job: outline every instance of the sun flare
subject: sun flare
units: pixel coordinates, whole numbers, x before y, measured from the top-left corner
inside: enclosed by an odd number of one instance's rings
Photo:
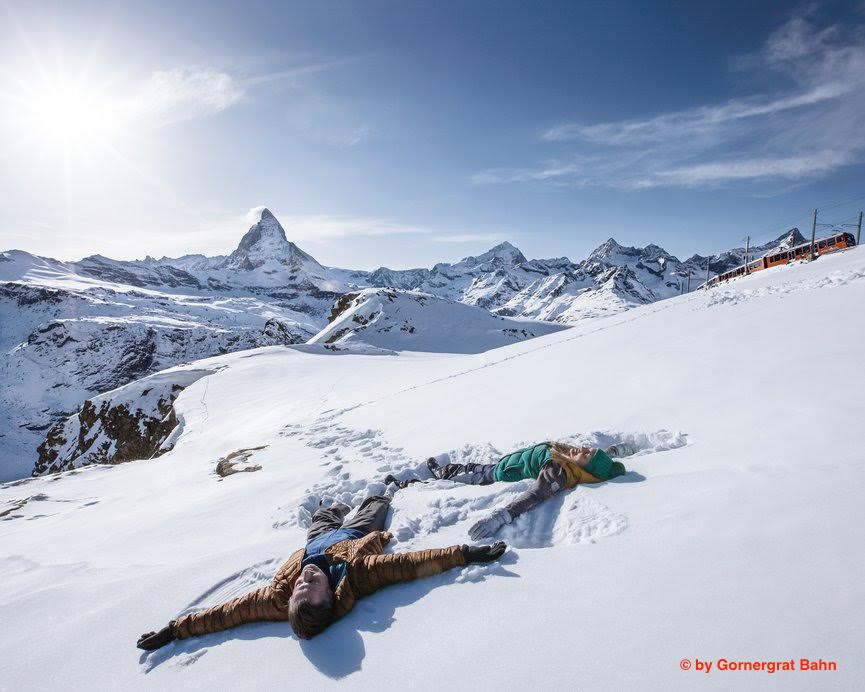
[[[98,145],[107,145],[123,133],[127,120],[122,102],[112,96],[108,90],[79,80],[66,80],[59,78],[41,79],[18,95],[18,122],[28,140],[47,148],[61,148],[66,151],[75,150],[91,153]]]

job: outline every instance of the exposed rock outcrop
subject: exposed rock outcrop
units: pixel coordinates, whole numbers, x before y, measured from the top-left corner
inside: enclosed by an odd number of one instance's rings
[[[33,471],[33,476],[67,470],[91,464],[114,464],[158,456],[171,449],[179,431],[179,421],[173,404],[181,391],[197,380],[213,372],[208,370],[178,370],[166,371],[139,380],[113,391],[86,401],[80,411],[52,427],[45,440],[38,448],[38,460]]]

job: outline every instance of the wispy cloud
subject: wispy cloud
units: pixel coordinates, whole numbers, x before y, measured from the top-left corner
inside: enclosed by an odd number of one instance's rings
[[[497,169],[491,169],[477,173],[472,176],[472,183],[479,184],[506,183],[555,180],[580,173],[584,169],[579,163],[559,163],[551,161],[534,168],[510,169],[503,168]]]
[[[705,186],[748,180],[759,182],[800,181],[824,176],[843,166],[865,160],[865,27],[817,26],[810,12],[790,19],[768,37],[760,53],[739,58],[738,67],[772,74],[788,85],[786,91],[769,93],[655,115],[647,118],[594,123],[563,122],[540,133],[540,140],[562,148],[557,158],[533,165],[482,171],[471,177],[475,184],[540,182],[576,186],[598,185],[630,189],[664,186]]]
[[[828,151],[811,155],[773,158],[735,160],[727,162],[714,162],[658,171],[655,178],[650,180],[646,186],[669,183],[691,186],[695,186],[711,182],[734,180],[769,178],[793,179],[817,175],[830,171],[848,162],[847,156],[838,152]]]
[[[818,86],[808,92],[775,99],[733,100],[720,105],[696,108],[662,115],[646,120],[632,120],[598,124],[586,126],[571,123],[551,128],[542,134],[541,138],[548,141],[584,140],[596,143],[616,146],[625,145],[643,145],[673,140],[686,140],[695,136],[702,137],[714,135],[723,126],[734,121],[779,113],[828,100],[848,93],[849,87],[838,82]]]
[[[279,216],[280,221],[289,236],[302,240],[327,241],[347,237],[370,236],[412,235],[424,235],[434,233],[435,229],[422,226],[401,223],[386,219],[373,217],[359,217],[343,215],[299,215],[295,216]]]
[[[400,236],[417,236],[436,243],[456,243],[489,242],[493,244],[506,240],[507,236],[501,233],[477,232],[407,223],[381,217],[316,214],[284,215],[276,213],[277,217],[284,229],[288,238],[301,242],[315,242],[326,243],[346,238]],[[263,207],[255,207],[243,216],[232,215],[221,222],[220,227],[233,227],[236,233],[242,228],[250,225],[256,221]]]
[[[209,66],[184,66],[154,71],[142,83],[131,85],[132,95],[125,101],[131,116],[144,119],[155,125],[163,125],[215,115],[253,98],[257,89],[281,82],[288,88],[298,90],[300,96],[298,100],[308,112],[316,105],[315,93],[308,84],[310,77],[342,64],[338,61],[297,65],[287,68],[249,74],[236,73],[226,69]]]
[[[137,92],[132,102],[138,113],[151,118],[160,123],[169,123],[212,115],[225,110],[239,103],[245,98],[246,88],[237,78],[225,72],[210,68],[187,67],[156,71],[149,77]]]

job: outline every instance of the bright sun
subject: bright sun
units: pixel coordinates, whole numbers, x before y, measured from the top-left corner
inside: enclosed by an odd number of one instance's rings
[[[38,83],[31,85],[18,96],[20,123],[28,138],[47,148],[61,148],[67,152],[74,150],[84,153],[93,153],[93,149],[100,145],[107,146],[121,134],[126,123],[123,105],[120,101],[113,99],[108,91],[80,81],[67,81],[60,79],[42,79]]]

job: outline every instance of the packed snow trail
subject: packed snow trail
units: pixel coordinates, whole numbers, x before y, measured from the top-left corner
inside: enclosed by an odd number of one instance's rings
[[[186,425],[173,450],[161,457],[110,467],[100,465],[0,487],[0,618],[8,635],[0,639],[0,681],[14,688],[222,688],[331,687],[344,682],[361,689],[461,689],[468,675],[496,688],[673,689],[862,688],[865,675],[856,635],[865,616],[856,576],[865,571],[865,477],[857,422],[865,418],[865,370],[859,365],[865,336],[865,253],[860,248],[811,263],[760,272],[710,292],[698,292],[480,355],[336,355],[275,346],[198,361],[188,367],[219,371],[188,386],[174,403]],[[561,494],[501,531],[514,547],[500,564],[468,569],[381,590],[312,642],[297,642],[286,623],[267,623],[173,644],[150,655],[133,648],[138,636],[185,612],[261,584],[291,551],[302,545],[308,502],[320,491],[356,497],[368,480],[422,470],[424,458],[487,459],[527,441],[594,435],[648,434],[664,430],[672,437],[625,460],[628,476]],[[520,485],[458,486],[439,481],[411,487],[396,496],[390,527],[397,536],[393,551],[464,543],[474,514],[503,504]],[[786,660],[803,656],[838,661],[836,673],[732,673],[707,675],[679,668],[681,659]],[[215,471],[221,458],[255,447],[245,462],[261,470],[220,477]],[[526,661],[566,661],[568,665],[537,668]],[[501,654],[520,644],[519,661]]]

